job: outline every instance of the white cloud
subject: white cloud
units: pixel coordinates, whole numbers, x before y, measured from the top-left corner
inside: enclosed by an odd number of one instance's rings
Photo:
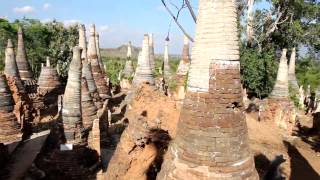
[[[69,19],[71,20],[64,20],[63,23],[65,27],[67,27],[81,23],[81,21],[79,20],[73,19]]]
[[[111,30],[109,26],[107,25],[103,25],[99,27],[99,31],[103,33],[104,32],[110,32]]]
[[[51,6],[51,4],[47,3],[46,2],[43,6],[43,9],[46,10],[50,8]]]
[[[32,13],[36,10],[31,6],[25,6],[21,7],[17,7],[12,10],[16,13],[21,13],[25,14]]]

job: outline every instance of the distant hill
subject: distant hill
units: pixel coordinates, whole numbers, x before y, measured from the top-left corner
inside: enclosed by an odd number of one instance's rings
[[[126,58],[127,54],[127,45],[122,45],[117,48],[101,48],[101,55],[107,57],[115,57]],[[132,54],[133,58],[137,58],[138,54],[141,49],[142,48],[138,47],[132,46]],[[180,55],[176,55],[170,54],[171,58],[178,59],[180,58]],[[162,58],[163,56],[163,54],[156,54],[157,59],[158,58]]]
[[[102,56],[115,57],[126,58],[127,54],[127,45],[121,45],[120,47],[116,48],[107,48],[101,49],[101,54]],[[141,49],[140,47],[136,47],[132,46],[132,54],[133,58],[137,58],[138,54]]]

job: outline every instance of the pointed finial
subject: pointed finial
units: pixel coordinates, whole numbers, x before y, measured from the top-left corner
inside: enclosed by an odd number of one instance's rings
[[[51,66],[50,63],[50,57],[48,55],[46,58],[46,67],[50,67]]]

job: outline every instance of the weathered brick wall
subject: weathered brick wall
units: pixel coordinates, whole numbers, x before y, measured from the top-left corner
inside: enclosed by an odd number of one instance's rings
[[[5,76],[6,75],[0,74],[0,143],[8,143],[21,140],[21,137],[20,128],[18,125],[17,119],[14,113],[13,114],[14,106],[14,100],[12,96],[11,92],[7,83],[7,80]]]
[[[224,178],[234,179],[238,178],[243,179],[247,178],[252,179],[257,179],[252,156],[251,156],[248,144],[247,129],[245,119],[243,112],[241,88],[239,68],[239,62],[222,61],[218,61],[211,64],[210,73],[210,88],[208,93],[187,92],[179,122],[177,136],[169,150],[169,154],[157,179],[197,179]]]

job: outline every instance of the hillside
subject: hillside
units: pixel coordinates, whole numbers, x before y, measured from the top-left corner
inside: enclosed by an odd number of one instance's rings
[[[122,45],[116,48],[101,48],[101,55],[104,57],[115,57],[126,58],[127,52],[127,45]],[[132,52],[133,58],[137,58],[138,54],[141,49],[141,47],[138,47],[132,46]],[[179,59],[180,57],[180,55],[172,54],[170,54],[170,57],[174,60]],[[156,58],[162,58],[163,56],[163,54],[155,54]]]
[[[102,48],[101,51],[101,55],[107,57],[105,56],[112,57],[116,57],[125,58],[127,54],[127,45],[122,45],[117,48]],[[141,49],[142,48],[138,47],[132,46],[132,54],[133,58],[137,58],[138,54]]]

